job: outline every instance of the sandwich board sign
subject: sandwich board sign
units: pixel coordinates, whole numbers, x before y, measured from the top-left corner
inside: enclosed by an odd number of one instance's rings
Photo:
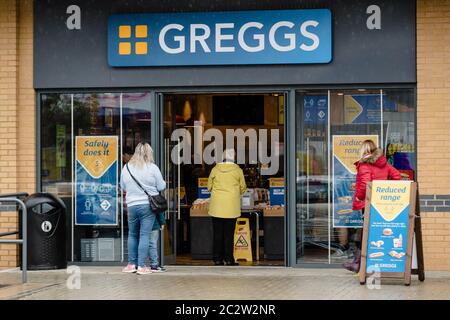
[[[423,282],[423,259],[421,233],[415,224],[416,217],[417,183],[410,181],[375,180],[369,183],[367,187],[361,262],[360,275],[360,283],[365,285],[367,274],[378,273],[381,277],[398,278],[404,278],[404,285],[409,285],[411,280],[413,253],[413,247],[416,247],[419,270],[419,279]],[[416,225],[420,228],[420,224]]]

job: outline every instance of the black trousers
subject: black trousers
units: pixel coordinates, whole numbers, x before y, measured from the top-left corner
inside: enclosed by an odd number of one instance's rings
[[[220,218],[212,217],[213,229],[213,260],[218,261],[235,262],[233,253],[234,249],[234,229],[235,231],[236,218]]]

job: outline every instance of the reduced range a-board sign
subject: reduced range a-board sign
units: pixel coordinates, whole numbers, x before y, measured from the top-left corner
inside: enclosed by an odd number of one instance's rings
[[[365,284],[367,274],[377,274],[381,277],[399,278],[403,278],[406,285],[409,285],[411,280],[411,271],[413,244],[415,225],[416,195],[417,189],[416,183],[412,181],[375,180],[368,184],[367,189],[362,247],[362,251],[360,277],[360,283]]]

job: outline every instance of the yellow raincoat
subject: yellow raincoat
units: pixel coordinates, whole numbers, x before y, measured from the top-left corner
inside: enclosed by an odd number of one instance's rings
[[[211,196],[209,206],[209,215],[219,218],[238,218],[241,214],[241,196],[247,189],[242,169],[237,164],[229,162],[224,162],[216,165],[212,170],[208,179],[208,189],[211,193]]]

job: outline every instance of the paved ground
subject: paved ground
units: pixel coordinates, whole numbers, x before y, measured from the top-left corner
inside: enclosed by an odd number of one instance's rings
[[[370,289],[366,286],[361,286],[357,278],[345,270],[335,269],[306,269],[274,267],[193,267],[171,266],[165,274],[138,275],[134,274],[122,274],[117,267],[81,267],[80,289],[68,289],[68,282],[76,286],[77,281],[63,270],[38,272],[29,272],[29,283],[25,285],[20,284],[20,272],[16,270],[0,271],[0,299],[39,299],[48,300],[71,299],[115,299],[158,299],[189,300],[224,299],[228,300],[273,299],[287,300],[316,299],[431,299],[436,300],[441,299],[450,300],[450,273],[427,272],[426,282],[420,283],[414,275],[411,286],[407,287],[394,280],[382,280],[380,289]]]

